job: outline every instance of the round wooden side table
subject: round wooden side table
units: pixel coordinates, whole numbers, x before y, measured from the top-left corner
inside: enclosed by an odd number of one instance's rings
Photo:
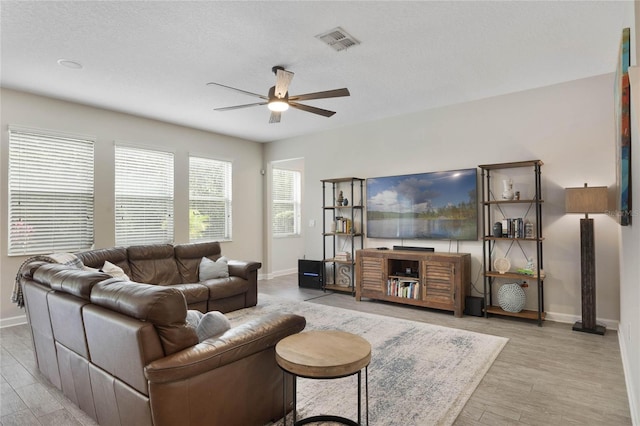
[[[368,426],[368,368],[371,358],[371,344],[362,337],[347,332],[335,330],[324,330],[322,331],[310,331],[291,335],[278,342],[275,349],[276,353],[276,361],[283,371],[283,375],[287,373],[293,375],[293,422],[295,426],[321,421],[331,421],[349,425],[357,426],[361,425],[362,403],[362,387],[361,372],[365,369],[365,418]],[[358,422],[336,415],[319,415],[296,421],[296,383],[298,377],[313,379],[335,379],[349,376],[358,374]],[[286,426],[286,379],[284,389],[284,415],[283,424]]]

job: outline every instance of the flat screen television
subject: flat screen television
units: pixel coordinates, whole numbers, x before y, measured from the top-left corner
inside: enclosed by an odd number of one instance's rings
[[[462,240],[478,240],[477,169],[468,169],[371,178],[366,181],[367,238],[403,239]]]

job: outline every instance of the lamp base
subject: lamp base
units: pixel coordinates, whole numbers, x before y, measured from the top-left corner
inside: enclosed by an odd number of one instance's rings
[[[577,331],[589,333],[593,334],[604,335],[606,331],[606,327],[604,326],[597,325],[596,324],[594,328],[587,328],[583,327],[583,325],[581,321],[575,322],[572,328],[573,331]]]

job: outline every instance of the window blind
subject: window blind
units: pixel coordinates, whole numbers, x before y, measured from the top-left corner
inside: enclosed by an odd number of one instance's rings
[[[173,243],[174,221],[173,215],[174,197],[174,157],[172,153],[115,145],[115,216],[116,244],[122,246],[164,243]]]
[[[287,236],[300,234],[301,173],[297,171],[279,169],[273,168],[272,191],[272,231],[274,236]]]
[[[189,226],[190,242],[231,240],[232,226],[232,166],[231,162],[191,156],[189,170]]]
[[[28,255],[78,251],[91,248],[94,241],[94,140],[85,137],[51,134],[44,132],[9,128],[9,167],[8,180],[9,224],[8,255]]]

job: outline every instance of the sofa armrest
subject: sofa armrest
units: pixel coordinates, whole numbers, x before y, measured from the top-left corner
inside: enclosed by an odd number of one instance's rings
[[[255,273],[257,277],[257,271],[262,266],[260,262],[250,261],[228,260],[229,276],[236,276],[245,279],[249,280],[250,276]]]
[[[150,383],[162,383],[173,382],[187,379],[228,364],[274,346],[284,337],[302,331],[306,325],[306,321],[304,317],[292,314],[273,313],[248,322],[233,328],[216,338],[207,339],[198,344],[166,357],[153,361],[145,367],[145,375]]]

